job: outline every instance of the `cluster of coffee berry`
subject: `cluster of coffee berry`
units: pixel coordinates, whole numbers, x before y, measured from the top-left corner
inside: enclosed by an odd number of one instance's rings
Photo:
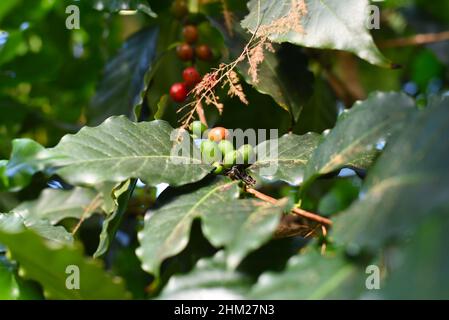
[[[202,44],[197,45],[199,34],[197,26],[191,23],[186,23],[182,31],[184,42],[177,46],[176,51],[178,57],[181,61],[194,63],[195,59],[198,59],[204,61],[210,61],[213,56],[212,51],[208,45]],[[191,66],[183,70],[182,75],[184,82],[174,83],[170,89],[170,95],[173,100],[178,103],[183,103],[186,99],[189,91],[197,84],[201,81],[201,75],[195,67]]]
[[[252,146],[248,144],[243,145],[236,150],[233,144],[229,139],[230,137],[229,132],[226,128],[220,127],[215,127],[209,130],[206,125],[199,121],[195,121],[191,124],[190,129],[194,138],[206,135],[207,139],[201,140],[200,149],[203,161],[208,163],[212,163],[215,168],[214,171],[215,174],[220,174],[237,164],[247,165],[248,164],[253,163],[255,156],[254,150]]]

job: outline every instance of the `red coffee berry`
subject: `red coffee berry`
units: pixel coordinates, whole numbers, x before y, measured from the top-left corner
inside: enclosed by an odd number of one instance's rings
[[[185,69],[184,70],[182,74],[182,75],[186,85],[190,87],[194,87],[195,85],[201,81],[201,77],[198,71],[193,67],[189,67]]]
[[[188,61],[192,60],[194,55],[194,51],[192,47],[188,44],[186,43],[182,43],[184,44],[179,45],[176,49],[177,54],[180,60],[181,59],[183,61]]]
[[[196,54],[199,59],[204,61],[208,61],[212,59],[212,52],[209,46],[205,45],[201,45],[196,47]]]
[[[190,44],[197,42],[198,38],[198,30],[196,26],[192,25],[187,25],[182,29],[183,36],[186,42]]]
[[[170,89],[170,95],[173,100],[174,101],[180,103],[184,102],[186,100],[188,92],[185,84],[183,83],[176,83],[172,85]]]

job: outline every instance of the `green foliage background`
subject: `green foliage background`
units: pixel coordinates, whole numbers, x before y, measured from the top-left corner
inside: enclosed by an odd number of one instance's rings
[[[411,0],[376,2],[381,8],[381,29],[368,31],[365,27],[367,0],[306,0],[308,15],[303,24],[306,33],[270,34],[276,51],[267,53],[259,68],[259,83],[252,83],[246,61],[236,67],[249,102],[247,106],[219,91],[225,109],[221,116],[212,106],[205,109],[209,125],[231,128],[278,129],[283,136],[278,139],[280,155],[266,155],[247,169],[258,180],[257,189],[281,201],[271,205],[255,198],[226,176],[212,177],[210,164],[180,165],[170,164],[170,130],[179,127],[177,107],[167,96],[171,84],[179,81],[186,64],[178,60],[174,49],[181,40],[182,23],[170,14],[171,1],[145,0],[60,0],[1,0],[0,5],[0,213],[0,299],[170,299],[174,298],[261,299],[384,299],[449,298],[449,256],[447,252],[449,204],[449,54],[449,41],[424,45],[388,46],[388,40],[444,31],[449,28],[449,8],[446,2]],[[221,1],[189,1],[189,21],[197,23],[201,42],[213,47],[215,60],[196,64],[202,74],[237,57],[252,34],[247,32],[288,14],[290,0],[225,1],[233,16],[232,35],[224,25]],[[334,221],[326,235],[316,223],[288,214],[293,207],[315,212]],[[81,9],[81,29],[69,30],[65,27],[67,6],[73,3]],[[66,289],[67,265],[78,265],[81,273],[81,290]],[[380,290],[366,289],[366,267],[375,264],[380,270]],[[289,220],[298,230],[293,236],[278,238],[276,231]],[[279,171],[273,176],[263,176],[263,164],[279,160]],[[84,221],[76,235],[71,234],[80,219]],[[122,9],[135,10],[132,15],[124,15]]]

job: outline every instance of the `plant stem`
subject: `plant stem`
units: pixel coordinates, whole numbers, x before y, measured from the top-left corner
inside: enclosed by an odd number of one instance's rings
[[[96,210],[101,203],[101,194],[97,194],[95,197],[84,210],[81,216],[79,221],[72,231],[72,235],[75,235],[78,230],[81,226],[85,219],[87,215],[91,213]]]
[[[207,119],[206,119],[203,107],[201,102],[198,102],[199,105],[196,106],[196,112],[200,121],[207,127],[208,127]]]
[[[394,39],[384,41],[379,43],[379,47],[384,48],[389,48],[421,45],[445,41],[449,41],[449,31],[445,31],[438,33],[418,34],[410,37]]]
[[[293,208],[292,211],[295,215],[301,216],[310,220],[312,220],[322,224],[331,226],[332,225],[332,221],[326,218],[299,208]],[[275,205],[278,201],[278,200],[262,193],[252,188],[247,188],[246,191],[251,194],[260,199],[270,203]]]

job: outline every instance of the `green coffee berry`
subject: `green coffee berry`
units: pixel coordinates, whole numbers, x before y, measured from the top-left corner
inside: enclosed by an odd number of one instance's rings
[[[233,150],[235,151],[228,152],[227,155],[226,153],[223,159],[223,165],[226,169],[230,168],[236,163],[237,157],[238,156],[237,151]]]
[[[207,126],[200,121],[194,121],[190,126],[190,131],[195,135],[201,137],[204,132],[205,131],[207,130]]]
[[[206,163],[212,163],[219,160],[219,156],[220,152],[218,146],[215,142],[209,140],[205,140],[201,142],[200,149],[202,156],[203,161]]]
[[[242,158],[244,164],[252,163],[254,160],[254,156],[255,156],[253,147],[251,145],[247,144],[245,144],[238,149],[238,152],[241,154]]]
[[[218,144],[219,149],[224,157],[226,154],[231,152],[234,151],[233,143],[228,140],[221,140]]]
[[[219,162],[215,162],[212,164],[215,168],[213,172],[213,174],[216,174],[217,175],[222,173],[224,169],[223,164],[222,166]]]

